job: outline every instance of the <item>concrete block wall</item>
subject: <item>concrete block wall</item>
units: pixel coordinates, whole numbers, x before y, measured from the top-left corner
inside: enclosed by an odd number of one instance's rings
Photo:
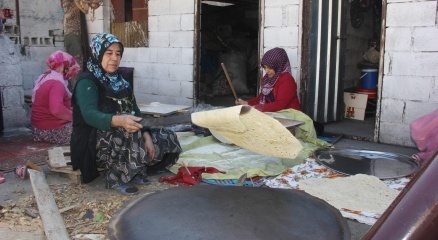
[[[382,91],[379,135],[379,142],[408,146],[415,146],[410,137],[409,124],[416,119],[438,108],[438,71],[436,67],[438,63],[438,46],[436,42],[438,38],[437,11],[437,1],[420,0],[416,1],[388,0],[387,12],[384,72],[382,83]]]
[[[292,73],[297,83],[299,89],[300,81],[301,61],[300,63],[301,55],[301,25],[300,23],[302,18],[301,1],[299,0],[264,0],[264,10],[263,47],[263,53],[273,48],[278,47],[284,48],[288,55],[292,69]]]
[[[4,130],[7,131],[16,128],[22,127],[29,123],[29,121],[26,117],[26,112],[24,108],[23,86],[23,82],[20,65],[20,60],[18,54],[18,47],[6,36],[0,34],[0,92],[1,102],[0,111],[2,111],[3,117],[3,122]]]
[[[180,104],[192,106],[194,102],[194,48],[195,0],[149,0],[148,6],[149,12],[149,44],[148,48],[127,49],[127,53],[123,60],[123,65],[134,67],[135,87],[135,92],[138,102],[158,102],[172,104]]]
[[[148,4],[149,14],[148,20],[149,22],[149,46],[142,48],[125,48],[121,66],[134,67],[134,89],[137,100],[140,103],[160,102],[170,104],[182,104],[192,106],[194,102],[194,36],[194,23],[195,0],[149,0]],[[109,31],[109,25],[110,19],[104,8],[111,9],[109,1],[105,1],[103,6],[96,10],[95,15],[96,19],[92,22],[87,20],[91,39],[97,32]]]
[[[53,43],[49,43],[48,39],[53,39],[49,34],[49,30],[58,29],[63,29],[63,19],[64,13],[61,4],[59,0],[21,0],[20,3],[20,30],[22,39],[27,38],[31,46],[44,46],[53,45]]]
[[[35,79],[44,71],[47,69],[46,62],[48,56],[56,50],[64,50],[64,46],[63,41],[59,42],[58,38],[54,43],[54,36],[51,36],[49,32],[57,32],[58,34],[63,32],[63,20],[64,14],[60,0],[22,0],[20,3],[20,29],[21,43],[22,47],[20,56],[23,82],[23,91],[25,95],[30,95],[32,91]]]

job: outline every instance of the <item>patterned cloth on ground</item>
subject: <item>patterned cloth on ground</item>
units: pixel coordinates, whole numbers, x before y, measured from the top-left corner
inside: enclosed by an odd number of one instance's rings
[[[304,164],[300,164],[288,169],[283,173],[276,177],[265,180],[265,185],[272,188],[295,189],[299,189],[299,182],[302,180],[312,178],[328,178],[345,177],[346,175],[341,174],[337,173],[318,163],[312,158],[307,158]],[[342,215],[347,218],[354,219],[358,221],[369,225],[373,225],[381,215],[374,213],[357,211],[346,209],[339,209]],[[382,181],[390,188],[400,191],[403,189],[410,180],[410,178],[404,177],[405,178],[390,179]]]

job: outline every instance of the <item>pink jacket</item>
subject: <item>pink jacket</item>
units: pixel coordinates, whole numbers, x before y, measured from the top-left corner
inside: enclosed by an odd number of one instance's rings
[[[32,105],[31,123],[33,127],[41,129],[55,129],[63,127],[66,124],[72,121],[72,117],[71,98],[70,96],[61,82],[54,80],[49,80],[44,83],[41,86],[36,92],[34,101]]]

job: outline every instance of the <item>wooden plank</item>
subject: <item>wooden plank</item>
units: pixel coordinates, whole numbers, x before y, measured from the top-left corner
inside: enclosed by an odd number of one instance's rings
[[[69,161],[68,162],[64,156],[64,151],[63,147],[55,147],[48,150],[49,160],[49,166],[54,167],[65,167]],[[70,151],[69,149],[68,151]]]
[[[71,166],[67,166],[67,167],[54,168],[50,167],[49,168],[50,171],[63,173],[75,175],[81,175],[81,172],[78,170],[74,171]]]
[[[73,171],[72,166],[61,167],[55,168],[49,166],[49,170],[53,172],[55,172],[66,175],[71,181],[72,183],[77,184],[81,184],[81,172],[78,170]]]
[[[43,224],[45,233],[48,240],[66,240],[70,239],[67,231],[65,225],[64,221],[60,213],[55,201],[52,193],[48,185],[45,177],[43,173],[41,172],[30,169],[28,169],[32,187]]]

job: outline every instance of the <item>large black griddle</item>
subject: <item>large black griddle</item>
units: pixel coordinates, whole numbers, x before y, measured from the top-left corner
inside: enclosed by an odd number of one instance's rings
[[[339,211],[325,202],[302,191],[294,190],[263,188],[229,187],[202,185],[191,187],[177,187],[142,197],[129,205],[110,221],[109,234],[110,239],[126,239],[133,240],[140,239],[181,240],[210,239],[214,240],[221,239],[231,240],[256,239],[350,239],[350,233],[345,220],[341,215]]]
[[[394,153],[366,150],[344,149],[324,149],[315,151],[315,159],[320,163],[337,172],[348,175],[363,174],[372,175],[382,179],[388,179],[408,176],[414,173],[419,169],[419,165],[411,158],[404,155]]]

